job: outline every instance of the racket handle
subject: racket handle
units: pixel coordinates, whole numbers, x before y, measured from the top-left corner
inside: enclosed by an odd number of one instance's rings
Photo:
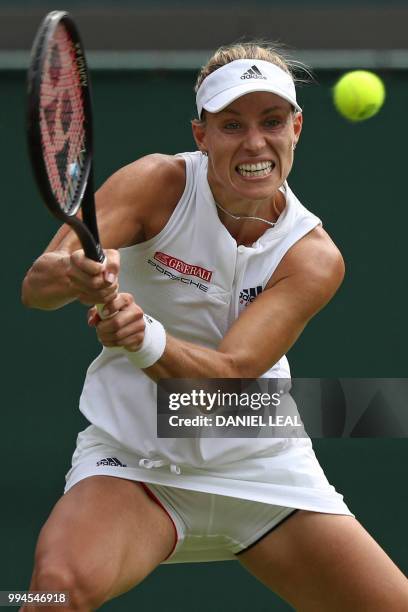
[[[95,304],[99,316],[101,320],[107,319],[111,317],[116,313],[110,315],[106,315],[102,312],[105,305],[106,304]],[[98,251],[100,255],[99,263],[104,263],[106,259],[106,258],[103,251],[99,245],[98,243]]]
[[[103,312],[103,307],[104,309],[105,304],[96,304],[95,307],[96,305],[97,312],[101,320],[105,320],[110,318],[116,315],[118,313],[116,312],[109,315],[105,315]]]
[[[105,316],[107,315],[102,314],[104,313],[102,312],[105,305],[106,304],[96,304],[96,308],[99,316],[102,320],[108,317]]]

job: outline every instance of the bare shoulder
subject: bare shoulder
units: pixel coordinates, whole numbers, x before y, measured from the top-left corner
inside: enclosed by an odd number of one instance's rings
[[[159,192],[163,197],[161,190],[164,185],[168,187],[165,194],[174,195],[179,195],[184,188],[185,178],[185,164],[182,158],[157,153],[145,156],[123,167],[116,172],[103,184],[98,193],[102,193],[113,189],[118,196],[130,197],[143,195],[143,200],[156,196]]]
[[[305,288],[314,289],[323,299],[332,297],[343,281],[345,272],[344,260],[339,249],[324,229],[320,225],[307,234],[290,248],[284,257],[268,283],[269,289],[284,278],[292,277],[300,281]]]
[[[182,158],[159,154],[152,154],[144,157],[120,169],[104,182],[95,195],[98,225],[102,247],[115,249],[130,246],[148,239],[160,232],[166,224],[181,197],[185,187],[185,164]],[[59,251],[70,252],[81,247],[76,234],[65,224],[59,230],[45,251]]]
[[[107,246],[127,246],[150,238],[159,232],[163,228],[181,197],[185,187],[185,164],[183,159],[173,156],[158,154],[151,154],[123,167],[112,175],[102,186],[96,194],[97,213],[102,225],[102,243]],[[115,244],[111,243],[110,236],[113,236],[112,225],[119,229],[115,233],[115,238],[120,232],[121,236],[120,245],[116,239]]]

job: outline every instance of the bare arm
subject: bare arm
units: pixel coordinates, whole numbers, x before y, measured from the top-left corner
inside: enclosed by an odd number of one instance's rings
[[[344,265],[341,254],[320,227],[301,240],[287,253],[264,292],[247,308],[233,324],[217,349],[212,350],[168,336],[165,352],[154,365],[143,371],[154,380],[177,377],[196,378],[257,377],[266,371],[280,359],[294,343],[308,322],[331,298],[341,284],[344,274]],[[131,303],[128,297],[128,303],[119,317],[98,323],[98,331],[101,341],[107,346],[124,346],[130,350],[137,350],[143,338],[143,325],[140,320],[141,309],[134,305],[139,314],[139,323],[134,325],[128,346],[123,331],[131,322]]]
[[[116,280],[119,269],[119,256],[116,250],[121,247],[133,245],[146,239],[161,229],[160,223],[165,224],[184,187],[184,170],[180,161],[168,156],[150,155],[121,169],[105,182],[95,195],[99,230],[107,261],[105,266],[85,258],[75,233],[66,225],[62,226],[45,251],[34,263],[25,276],[22,288],[22,301],[28,307],[44,309],[56,309],[79,298],[83,304],[107,303],[115,294],[117,288]]]

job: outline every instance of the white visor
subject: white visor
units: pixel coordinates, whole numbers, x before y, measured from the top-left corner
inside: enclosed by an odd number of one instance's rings
[[[264,91],[273,93],[286,100],[298,110],[302,111],[296,100],[295,84],[291,75],[273,63],[264,60],[240,59],[231,62],[214,71],[203,80],[197,92],[196,99],[198,115],[200,118],[203,109],[214,114],[221,111],[238,98],[250,92]]]

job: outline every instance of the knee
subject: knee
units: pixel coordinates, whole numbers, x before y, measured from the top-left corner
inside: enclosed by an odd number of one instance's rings
[[[88,612],[96,609],[102,605],[106,599],[106,593],[101,580],[96,576],[91,574],[89,570],[83,569],[77,565],[72,565],[62,560],[49,559],[39,559],[34,567],[33,584],[30,590],[53,592],[63,592],[67,594],[69,604],[69,609],[82,612]]]

